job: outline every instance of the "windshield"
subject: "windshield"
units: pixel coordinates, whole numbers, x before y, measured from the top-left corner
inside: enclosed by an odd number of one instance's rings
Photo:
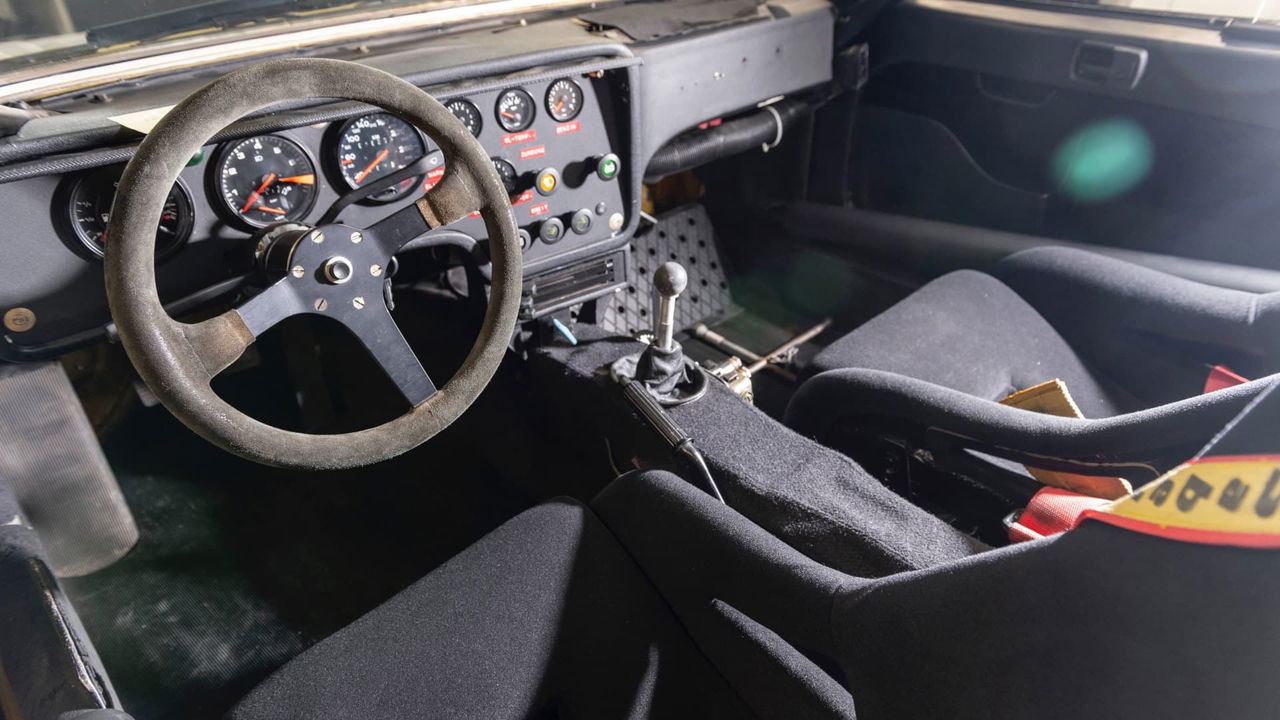
[[[96,0],[0,0],[0,72],[92,53],[103,54],[167,40],[204,37],[214,33],[272,24],[284,29],[298,22],[321,20],[368,9],[447,4],[452,5],[471,4],[468,0],[313,0]]]

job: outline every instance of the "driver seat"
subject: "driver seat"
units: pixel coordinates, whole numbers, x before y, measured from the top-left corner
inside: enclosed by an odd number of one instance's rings
[[[1270,549],[1186,542],[1087,519],[1070,532],[872,581],[822,567],[674,475],[650,471],[621,476],[587,507],[570,500],[551,501],[513,519],[370,614],[297,657],[258,687],[229,714],[232,720],[397,717],[854,718],[938,717],[1037,718],[1122,717],[1134,718],[1273,717],[1280,695],[1272,673],[1280,659],[1280,616],[1271,611],[1280,592],[1280,573],[1274,572],[1279,527],[1269,526]],[[1250,411],[1258,417],[1251,438],[1269,440],[1280,413],[1279,394]],[[1280,493],[1270,485],[1255,492],[1259,517],[1279,518]],[[1222,455],[1260,451],[1231,429],[1218,444]]]

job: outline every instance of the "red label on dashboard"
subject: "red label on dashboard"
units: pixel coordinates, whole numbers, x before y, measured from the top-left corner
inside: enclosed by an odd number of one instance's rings
[[[524,160],[542,157],[546,156],[546,150],[545,145],[539,145],[521,149],[519,152],[519,159]]]
[[[503,146],[510,146],[535,141],[537,138],[536,130],[531,129],[519,132],[504,135],[501,140]]]
[[[581,129],[580,123],[577,121],[570,122],[561,124],[556,127],[556,134],[557,136],[575,133]]]
[[[445,169],[443,166],[432,169],[428,172],[423,183],[423,190],[424,192],[428,191],[438,183],[445,173]]]
[[[534,197],[534,190],[527,190],[512,199],[512,205],[518,205],[532,201]]]
[[[529,211],[530,216],[538,216],[546,214],[549,212],[549,204],[544,202],[537,205],[532,206]]]

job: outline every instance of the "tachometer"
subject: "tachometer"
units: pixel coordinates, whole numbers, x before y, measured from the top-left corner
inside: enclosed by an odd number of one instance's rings
[[[67,190],[66,203],[69,224],[76,237],[90,252],[99,257],[104,255],[106,243],[105,234],[117,186],[124,167],[116,165],[102,168],[75,178]],[[180,247],[189,237],[193,220],[192,200],[185,188],[179,183],[175,183],[163,207],[156,234],[156,257],[164,256]]]
[[[459,98],[448,101],[444,106],[470,131],[472,135],[478,137],[483,127],[482,115],[480,111],[474,104],[467,100]]]
[[[250,227],[263,227],[276,222],[302,220],[312,208],[316,195],[315,166],[303,148],[287,138],[276,135],[261,135],[226,145],[215,166],[217,194],[222,201],[223,209],[231,218]]]
[[[496,118],[500,126],[508,132],[516,132],[526,129],[532,124],[536,111],[535,103],[530,95],[522,89],[515,88],[503,91],[498,98],[495,109]]]
[[[545,100],[548,112],[557,122],[566,122],[575,118],[581,110],[583,105],[583,92],[580,86],[574,81],[566,77],[555,81],[548,88]]]
[[[389,113],[376,113],[352,119],[342,126],[334,151],[338,172],[349,188],[356,189],[414,163],[425,155],[426,147],[421,135],[407,122]],[[398,199],[413,191],[420,178],[408,178],[367,199],[376,202],[390,202]]]

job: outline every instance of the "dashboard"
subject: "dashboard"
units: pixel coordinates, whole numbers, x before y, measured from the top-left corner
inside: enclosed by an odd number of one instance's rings
[[[439,99],[478,138],[507,186],[523,246],[525,286],[520,318],[533,319],[622,288],[630,265],[629,242],[641,222],[641,190],[648,159],[670,139],[711,119],[753,109],[755,104],[830,81],[834,15],[823,0],[779,0],[770,11],[740,17],[736,4],[725,2],[726,24],[709,32],[681,32],[640,43],[595,22],[564,17],[401,39],[373,50],[362,45],[334,49],[327,55],[360,62],[404,78]],[[157,227],[157,289],[171,316],[198,314],[238,291],[255,268],[255,232],[281,219],[317,225],[322,219],[367,227],[411,203],[444,174],[441,154],[428,137],[377,108],[355,102],[315,99],[284,103],[234,123],[217,134],[181,171]],[[53,114],[31,120],[15,135],[0,138],[0,216],[6,225],[0,244],[0,361],[18,362],[53,357],[112,335],[101,261],[116,182],[145,128],[133,128],[120,118],[165,109],[216,76],[220,69],[210,67],[120,86],[111,96],[73,95],[47,103]],[[487,233],[478,216],[432,231],[404,248],[449,246],[473,258],[482,277],[488,272]]]
[[[188,164],[170,193],[157,230],[158,262],[182,251],[195,235],[205,236],[256,231],[278,222],[318,223],[322,217],[367,225],[430,190],[445,172],[442,153],[421,131],[390,113],[374,111],[335,121],[239,138],[208,147]],[[576,245],[574,241],[600,239],[623,229],[626,216],[618,179],[624,166],[607,129],[610,119],[599,101],[608,95],[603,78],[579,75],[443,99],[446,107],[481,141],[509,192],[528,261],[550,256]],[[54,195],[51,211],[58,232],[71,248],[90,260],[103,257],[109,212],[123,167],[122,163],[64,175]],[[483,224],[473,220],[460,223],[455,229],[484,241]],[[339,200],[350,203],[333,210]]]
[[[232,137],[204,147],[179,174],[157,226],[157,277],[162,299],[181,308],[235,284],[252,269],[255,232],[276,222],[372,224],[417,199],[445,174],[443,154],[426,135],[398,117],[368,106],[348,103],[335,109],[322,107],[279,117],[281,127]],[[464,83],[431,92],[481,141],[510,194],[529,276],[563,258],[610,252],[625,241],[624,233],[636,214],[636,186],[630,172],[629,103],[624,101],[626,67],[601,70],[598,66],[573,64]],[[5,351],[38,356],[110,331],[101,278],[106,229],[123,162],[110,162],[69,172],[46,174],[0,185],[0,217],[19,218],[26,231],[31,266],[61,269],[67,279],[59,295],[28,298],[20,308],[35,321],[21,330],[22,313],[7,313]],[[452,243],[487,266],[486,228],[475,215],[447,227]],[[5,295],[27,283],[20,266],[8,265],[0,271]],[[624,260],[618,256],[610,266],[620,272]],[[316,114],[335,118],[304,123]]]

